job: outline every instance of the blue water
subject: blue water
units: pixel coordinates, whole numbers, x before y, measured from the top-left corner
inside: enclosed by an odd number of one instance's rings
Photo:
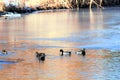
[[[14,56],[16,54],[14,52],[10,52],[9,50],[8,54],[2,54],[1,50],[0,53],[0,57],[5,59],[0,59],[0,69],[4,69],[3,65],[5,64],[9,64],[7,65],[17,63],[14,61],[5,60],[10,57],[8,56]]]
[[[0,59],[0,69],[4,69],[3,65],[5,64],[9,64],[7,65],[11,64],[15,64],[17,62],[13,61],[8,61],[10,60],[7,61],[2,59],[1,61]]]

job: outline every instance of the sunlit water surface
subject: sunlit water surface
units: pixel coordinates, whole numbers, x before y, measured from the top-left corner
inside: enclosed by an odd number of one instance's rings
[[[80,10],[64,10],[49,12],[51,11],[40,13],[35,13],[27,15],[22,15],[24,16],[20,18],[10,19],[0,19],[0,49],[3,49],[25,51],[30,49],[55,48],[62,48],[66,47],[71,48],[85,48],[89,50],[90,50],[94,49],[98,51],[87,53],[87,56],[83,57],[82,56],[73,54],[71,57],[66,57],[68,56],[61,57],[57,54],[59,53],[52,53],[46,57],[47,59],[44,63],[40,63],[38,62],[33,58],[34,59],[29,61],[28,65],[21,67],[20,66],[19,63],[15,65],[20,67],[21,68],[15,68],[15,70],[10,70],[9,75],[6,73],[3,74],[9,79],[26,80],[34,80],[32,79],[41,80],[116,80],[120,79],[120,75],[119,77],[120,71],[120,56],[119,52],[120,42],[120,14],[119,10],[120,8],[106,8],[102,10],[98,9],[88,10],[89,9]],[[0,69],[4,70],[2,65],[4,64],[0,62]],[[3,76],[1,77],[6,80],[8,79]],[[104,51],[106,50],[110,50],[110,52]],[[4,68],[8,69],[9,72],[9,68]]]

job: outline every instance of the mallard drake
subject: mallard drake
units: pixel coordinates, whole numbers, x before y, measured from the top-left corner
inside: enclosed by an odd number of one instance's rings
[[[80,54],[84,56],[86,55],[85,48],[84,48],[81,50],[76,52],[76,54],[80,55]]]
[[[71,56],[71,51],[63,51],[63,49],[60,49],[60,56],[67,55]]]
[[[40,53],[36,52],[36,57],[37,57],[39,61],[45,61],[45,55],[46,57],[45,53]]]
[[[5,50],[2,50],[2,54],[7,54],[9,53]]]

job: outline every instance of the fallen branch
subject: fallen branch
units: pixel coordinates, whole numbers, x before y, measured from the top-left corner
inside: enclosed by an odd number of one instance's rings
[[[103,8],[102,6],[98,4],[93,0],[93,3],[97,5],[98,7]]]
[[[91,8],[92,4],[93,3],[97,5],[98,7],[103,8],[101,5],[101,2],[100,5],[96,2],[94,0],[90,0],[90,4],[89,8]]]

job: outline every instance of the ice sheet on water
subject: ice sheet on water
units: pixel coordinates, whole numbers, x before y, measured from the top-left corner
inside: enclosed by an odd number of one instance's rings
[[[120,35],[119,30],[109,29],[105,29],[103,30],[99,30],[84,32],[81,36],[80,34],[81,38],[88,39],[84,41],[87,41],[85,42],[89,41],[88,42],[88,44],[86,44],[83,46],[78,46],[80,47],[95,48],[108,48],[106,49],[111,48],[119,48],[120,47],[119,43],[120,45],[120,41],[119,38],[120,40]],[[117,27],[118,29],[118,26]]]

